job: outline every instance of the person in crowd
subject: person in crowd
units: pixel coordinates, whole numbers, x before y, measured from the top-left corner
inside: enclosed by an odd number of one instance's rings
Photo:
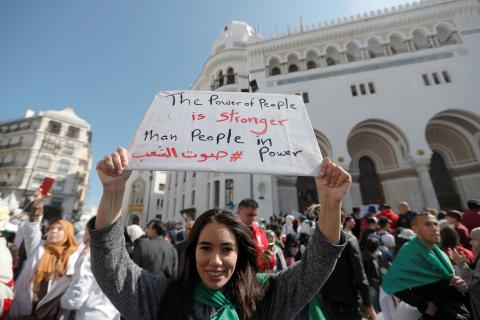
[[[379,290],[381,282],[382,277],[382,273],[380,264],[381,262],[382,254],[379,250],[380,243],[378,238],[374,237],[369,237],[366,241],[365,247],[365,251],[362,252],[362,258],[365,270],[369,285],[370,298],[374,307],[376,312],[380,312],[379,297]]]
[[[356,223],[354,217],[350,215],[346,215],[345,218],[343,225],[343,228],[344,232],[351,234],[355,236],[353,232],[356,226]]]
[[[131,257],[132,257],[134,250],[134,248],[138,246],[138,243],[142,240],[139,240],[143,238],[147,239],[144,232],[140,226],[136,224],[132,224],[124,228],[124,234],[126,246],[128,252],[130,256]]]
[[[415,232],[412,229],[404,228],[397,234],[396,240],[395,238],[396,246],[395,251],[395,255],[399,252],[402,246],[407,242],[412,239],[416,236]]]
[[[393,259],[394,254],[396,245],[395,242],[395,238],[390,232],[391,221],[386,217],[384,216],[379,219],[378,224],[378,229],[376,235],[379,239],[380,244],[382,253],[389,256]]]
[[[293,223],[295,219],[294,216],[290,215],[287,215],[285,218],[285,223],[282,228],[282,235],[286,237],[287,236],[290,234],[296,234],[296,232],[294,229]]]
[[[289,267],[295,263],[297,261],[301,260],[302,255],[300,249],[301,246],[299,238],[296,234],[292,233],[291,233],[286,236],[285,247],[284,251],[285,253],[284,255],[286,259],[286,263],[287,267]]]
[[[160,275],[171,278],[177,276],[178,266],[178,259],[177,252],[173,245],[165,241],[166,231],[162,225],[161,221],[157,219],[153,219],[148,224],[146,230],[147,239],[138,242],[138,246],[134,248],[132,259],[136,264],[142,268],[147,270],[153,274]]]
[[[62,219],[53,221],[49,224],[46,240],[42,241],[41,224],[43,213],[43,204],[46,197],[41,193],[41,189],[37,189],[28,220],[19,225],[22,230],[27,258],[16,281],[14,290],[15,294],[9,317],[14,318],[32,315],[42,318],[47,316],[54,316],[60,312],[60,298],[67,288],[74,270],[74,266],[78,257],[77,244],[73,231],[73,225],[68,221]]]
[[[437,221],[438,219],[439,225],[443,220],[447,220],[446,219],[447,212],[444,210],[440,210],[436,216],[437,216]]]
[[[417,308],[422,315],[424,319],[472,319],[466,305],[466,299],[464,294],[469,290],[464,280],[454,274],[454,269],[447,256],[437,245],[440,240],[438,222],[435,216],[429,212],[424,211],[417,214],[412,223],[412,227],[417,236],[403,245],[392,264],[382,279],[382,288],[387,295],[392,294],[408,304]]]
[[[404,228],[412,229],[411,228],[411,221],[414,217],[416,214],[416,212],[412,211],[409,204],[405,201],[401,201],[397,203],[398,214],[397,229]]]
[[[465,281],[469,288],[470,305],[471,307],[473,319],[480,319],[480,226],[471,230],[470,235],[471,239],[470,243],[474,254],[474,260],[470,267],[467,256],[455,250],[450,251],[450,256],[456,263],[459,270],[459,274]]]
[[[386,217],[391,221],[390,225],[391,229],[396,230],[397,224],[399,217],[391,208],[391,206],[387,204],[385,204],[380,207],[380,212],[376,214],[376,218],[379,219],[382,217]]]
[[[320,296],[324,306],[327,318],[332,319],[350,319],[348,320],[362,319],[362,312],[361,307],[365,310],[370,319],[376,319],[376,313],[372,304],[370,296],[369,283],[366,276],[362,260],[362,255],[358,241],[352,234],[346,234],[347,242],[344,250],[340,256],[330,277],[320,291]]]
[[[318,179],[323,204],[318,225],[302,261],[276,275],[257,275],[257,250],[249,229],[239,216],[226,209],[212,209],[203,213],[194,224],[185,253],[184,273],[177,279],[170,279],[154,275],[136,266],[129,258],[123,243],[122,229],[119,220],[123,195],[129,174],[123,170],[129,164],[126,149],[120,148],[115,152],[99,161],[96,166],[103,188],[103,193],[95,222],[88,224],[92,239],[92,269],[101,288],[126,319],[250,319],[292,319],[322,286],[332,270],[344,246],[345,239],[340,230],[340,212],[341,202],[351,183],[350,175],[326,158],[322,162]]]
[[[286,269],[287,267],[286,261],[282,250],[278,245],[278,239],[275,233],[271,230],[267,230],[266,232],[268,243],[268,250],[272,252],[275,258],[275,267],[273,271],[275,272],[279,272]]]
[[[362,230],[362,231],[359,242],[360,246],[363,252],[365,249],[365,245],[367,238],[373,234],[375,235],[377,230],[378,230],[378,221],[376,217],[372,216],[367,220],[368,223],[366,228]]]
[[[448,210],[447,213],[446,218],[449,223],[449,224],[454,225],[453,226],[459,237],[461,245],[466,248],[470,248],[469,239],[469,232],[467,228],[461,223],[462,221],[462,214],[460,211],[456,210]]]
[[[369,218],[373,217],[377,214],[377,210],[375,205],[370,205],[369,207],[368,205],[368,210],[364,217],[362,219],[360,225],[361,226],[360,237],[364,230],[368,227],[369,223]]]
[[[359,239],[361,230],[360,228],[361,222],[361,211],[360,207],[353,207],[351,216],[353,217],[355,224],[354,228],[352,230],[353,235],[358,239]]]
[[[274,256],[268,252],[268,241],[264,230],[258,227],[258,225],[254,223],[259,211],[258,204],[255,200],[251,199],[243,199],[238,205],[238,210],[237,212],[240,219],[250,230],[253,241],[256,243],[257,251],[257,259],[258,267],[260,272],[265,272],[268,268],[268,266],[274,266]]]
[[[459,237],[453,226],[449,225],[440,230],[440,248],[448,255],[450,255],[451,251],[455,251],[460,254],[466,256],[469,264],[473,262],[474,256],[473,252],[465,248],[461,244],[460,246]],[[456,265],[455,261],[451,258],[450,260],[454,266]]]
[[[73,318],[76,320],[90,320],[88,319],[103,320],[120,319],[120,314],[111,303],[101,290],[96,281],[91,270],[90,251],[90,236],[87,228],[83,234],[83,242],[84,246],[80,253],[74,268],[73,278],[68,288],[62,296],[60,302],[61,307],[65,315],[74,314]]]
[[[0,319],[6,319],[10,309],[14,297],[13,290],[14,281],[13,276],[13,261],[11,253],[7,245],[7,241],[3,233],[8,222],[9,214],[8,207],[4,206],[2,209],[0,206]]]
[[[178,262],[179,260],[178,267],[178,271],[180,275],[183,272],[184,256],[186,246],[188,242],[188,239],[192,229],[195,222],[195,220],[193,219],[188,219],[185,224],[185,228],[184,232],[185,240],[176,243],[175,248],[177,250]]]
[[[464,211],[462,218],[462,223],[466,226],[469,231],[469,232],[475,228],[480,227],[480,200],[474,199],[467,201],[467,204],[468,210]]]

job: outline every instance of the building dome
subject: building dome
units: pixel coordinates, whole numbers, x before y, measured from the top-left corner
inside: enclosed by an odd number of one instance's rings
[[[261,37],[254,28],[249,25],[245,22],[239,21],[232,21],[232,22],[224,26],[219,36],[215,42],[212,48],[212,54],[214,54],[224,50],[231,49],[240,49],[245,48],[248,42],[253,39],[260,39]]]

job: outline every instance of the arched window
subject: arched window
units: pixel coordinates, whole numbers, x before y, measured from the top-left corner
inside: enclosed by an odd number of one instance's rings
[[[273,67],[271,70],[270,76],[271,74],[271,76],[280,75],[281,73],[281,71],[279,67]]]
[[[307,70],[317,68],[318,62],[319,62],[318,58],[318,54],[314,49],[313,51],[312,49],[307,52],[306,57],[307,64],[306,65]]]
[[[272,76],[281,74],[280,63],[279,59],[275,57],[269,61],[268,67],[270,71],[270,74],[268,75]]]
[[[413,35],[413,37],[412,41],[414,45],[416,50],[420,50],[427,49],[429,46],[428,40],[426,35],[420,30],[415,30],[412,35]]]
[[[233,68],[229,68],[227,71],[227,85],[229,84],[233,84],[235,83],[235,79],[234,70]]]
[[[316,64],[315,62],[310,60],[310,61],[307,62],[307,70],[314,69],[318,66]]]
[[[378,177],[374,162],[368,157],[364,156],[359,159],[359,169],[360,171],[359,180],[362,199],[363,204],[385,204],[383,189]]]
[[[367,48],[369,56],[370,60],[371,59],[384,56],[384,52],[382,47],[377,39],[370,39],[367,44]]]
[[[298,62],[298,57],[295,55],[297,54],[289,54],[287,58],[288,70],[289,73],[299,71]]]
[[[335,60],[331,57],[326,57],[326,60],[327,66],[332,66],[336,64]]]
[[[346,51],[347,61],[350,62],[361,60],[362,60],[361,52],[358,46],[355,42],[349,42],[346,47]]]
[[[457,42],[455,35],[455,32],[451,30],[445,26],[439,26],[436,28],[437,34],[437,38],[441,47],[442,46],[453,44],[456,44]]]
[[[431,179],[439,204],[442,209],[458,209],[462,207],[459,197],[455,190],[449,171],[447,167],[444,159],[441,154],[434,150],[431,160],[430,167],[429,171]]]
[[[298,70],[298,66],[295,64],[291,64],[290,66],[289,64],[288,71],[289,73],[293,72],[297,72]]]
[[[218,74],[218,87],[222,87],[224,84],[224,79],[223,72],[221,69]]]
[[[395,34],[390,37],[390,47],[392,54],[398,54],[403,53],[407,51],[406,46],[403,40],[399,35]]]
[[[341,62],[340,59],[340,56],[337,49],[334,47],[329,47],[326,51],[326,60],[327,66],[331,66],[342,63]]]

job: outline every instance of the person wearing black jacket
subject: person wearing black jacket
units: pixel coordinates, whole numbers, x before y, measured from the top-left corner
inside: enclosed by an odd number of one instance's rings
[[[376,319],[376,314],[371,302],[369,290],[369,284],[364,269],[362,261],[362,256],[357,239],[352,235],[346,233],[346,245],[344,250],[340,256],[331,275],[320,292],[321,297],[327,313],[331,319],[341,320],[343,319],[347,320],[362,319],[360,307],[360,303],[367,313],[370,319]]]
[[[162,225],[160,220],[153,220],[149,222],[146,232],[148,238],[138,242],[138,244],[134,249],[132,259],[137,265],[156,275],[162,275],[168,278],[171,278],[176,276],[178,269],[178,257],[176,249],[164,239],[166,232]]]

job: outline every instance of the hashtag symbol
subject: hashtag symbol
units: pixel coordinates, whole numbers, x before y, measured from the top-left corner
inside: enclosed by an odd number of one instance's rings
[[[243,154],[243,151],[237,151],[233,153],[230,158],[230,162],[234,162],[239,159],[242,158]]]

